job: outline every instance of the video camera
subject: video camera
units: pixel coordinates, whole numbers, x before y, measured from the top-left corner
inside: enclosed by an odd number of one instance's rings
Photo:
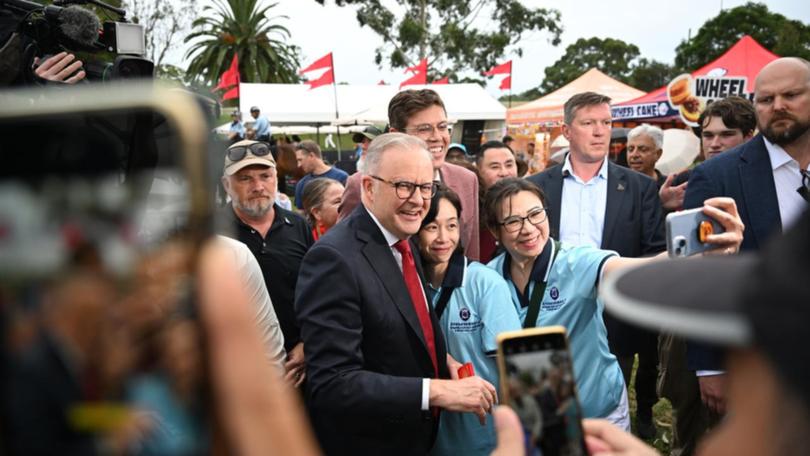
[[[0,0],[0,13],[4,19],[0,31],[0,83],[11,83],[15,81],[30,83],[36,80],[32,67],[34,58],[52,55],[64,51],[77,54],[84,64],[83,69],[88,80],[106,80],[130,78],[152,78],[154,73],[154,63],[144,58],[145,53],[144,26],[126,22],[126,11],[96,0],[57,0],[50,6],[26,0]],[[91,4],[118,15],[119,21],[105,21],[102,25],[94,12],[78,6]],[[95,59],[81,54],[96,54]],[[112,54],[112,58],[97,54]]]

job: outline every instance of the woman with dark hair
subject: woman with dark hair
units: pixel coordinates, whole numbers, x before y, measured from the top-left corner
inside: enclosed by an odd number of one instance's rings
[[[339,182],[330,178],[316,178],[307,183],[301,195],[304,214],[312,229],[313,237],[316,241],[332,227],[337,223],[338,209],[341,203],[344,190],[344,186]]]
[[[627,395],[621,370],[615,356],[609,351],[606,330],[602,317],[604,306],[597,298],[597,287],[602,277],[618,269],[654,260],[650,258],[619,258],[616,253],[587,246],[574,247],[551,239],[544,194],[539,187],[524,179],[508,178],[495,183],[487,193],[483,212],[488,227],[505,251],[487,264],[507,281],[510,294],[524,327],[559,325],[566,327],[571,347],[575,378],[584,416],[590,418],[605,418],[629,431],[630,427]],[[729,254],[737,251],[741,242],[743,227],[733,200],[729,198],[713,198],[705,202],[704,213],[718,221],[725,229],[724,233],[708,236],[707,242],[715,245],[717,250]]]
[[[461,203],[456,193],[440,184],[416,238],[428,284],[427,292],[446,338],[448,353],[460,363],[472,362],[475,374],[498,387],[498,374],[495,359],[497,333],[520,329],[517,311],[510,303],[509,291],[505,282],[498,274],[479,263],[467,261],[460,240]],[[489,454],[497,443],[492,419],[488,420],[484,428],[474,414],[443,411],[437,438],[432,454]]]

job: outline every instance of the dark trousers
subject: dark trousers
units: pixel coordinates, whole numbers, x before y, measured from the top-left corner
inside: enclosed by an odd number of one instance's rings
[[[641,422],[652,423],[652,407],[657,403],[656,384],[658,373],[658,337],[656,333],[641,329],[617,320],[611,316],[606,314],[604,319],[608,332],[608,339],[611,352],[616,356],[623,374],[625,382],[629,389],[635,354],[638,355],[639,363],[635,379],[635,394],[637,406],[636,419]]]
[[[721,417],[707,408],[701,400],[699,385],[695,373],[687,368],[685,340],[668,334],[662,334],[659,339],[660,373],[658,381],[658,391],[661,396],[669,399],[672,405],[674,418],[673,434],[672,455],[689,456],[694,454],[698,443],[705,434],[720,421]]]

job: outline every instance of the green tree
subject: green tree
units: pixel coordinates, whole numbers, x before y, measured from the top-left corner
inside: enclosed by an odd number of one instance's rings
[[[626,82],[630,85],[640,90],[648,92],[666,85],[672,78],[678,74],[673,66],[654,60],[649,60],[645,58],[640,58],[632,67],[632,71],[629,78]]]
[[[631,62],[639,56],[639,51],[638,47],[620,40],[609,38],[602,39],[595,37],[587,39],[581,38],[567,47],[564,55],[553,64],[545,69],[545,77],[540,87],[542,93],[548,93],[561,87],[575,79],[590,68],[596,68],[608,75],[624,82],[628,82],[632,73]]]
[[[191,23],[191,19],[196,12],[197,0],[176,0],[172,1],[154,0],[124,0],[123,6],[132,22],[143,25],[146,31],[145,38],[147,57],[154,62],[158,75],[168,52],[175,44],[175,39],[187,35]]]
[[[203,15],[192,22],[193,33],[186,38],[185,42],[194,42],[186,55],[186,59],[193,56],[186,73],[200,78],[212,85],[230,66],[234,53],[238,53],[240,74],[242,82],[285,83],[295,83],[300,81],[298,70],[300,65],[298,48],[289,44],[290,32],[282,25],[278,24],[277,20],[286,16],[271,16],[270,13],[276,2],[263,7],[260,0],[214,0],[214,4],[203,7]]]
[[[423,57],[428,59],[430,78],[449,75],[452,82],[461,80],[460,72],[471,71],[475,74],[474,80],[482,80],[480,74],[503,60],[508,53],[522,56],[521,39],[530,33],[545,31],[551,35],[550,41],[553,46],[559,43],[562,30],[559,11],[551,9],[525,7],[517,0],[396,0],[397,8],[389,8],[380,0],[335,0],[337,6],[353,5],[358,7],[356,16],[360,25],[368,27],[382,38],[383,44],[376,50],[375,61],[378,66],[388,65],[393,68],[416,65]],[[325,0],[315,0],[323,5]],[[405,11],[398,15],[393,11]]]
[[[746,34],[751,36],[766,48],[779,55],[786,56],[798,56],[810,60],[810,26],[796,20],[791,20],[780,14],[769,11],[766,5],[758,3],[748,3],[744,5],[726,10],[704,23],[692,39],[682,41],[676,48],[675,66],[684,70],[694,70],[714,60]]]

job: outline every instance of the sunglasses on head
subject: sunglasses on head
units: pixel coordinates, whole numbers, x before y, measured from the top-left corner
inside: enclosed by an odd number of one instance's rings
[[[238,146],[232,147],[227,150],[227,157],[232,163],[244,159],[249,150],[253,156],[260,157],[270,154],[270,148],[264,143],[259,142],[245,146]]]

